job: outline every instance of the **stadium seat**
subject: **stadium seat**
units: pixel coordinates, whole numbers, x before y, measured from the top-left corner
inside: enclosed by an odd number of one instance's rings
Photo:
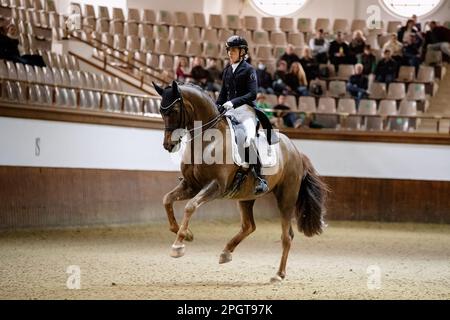
[[[338,110],[336,110],[340,113],[348,114],[349,116],[345,119],[345,123],[344,128],[353,129],[359,129],[360,125],[360,117],[354,116],[357,113],[355,100],[351,98],[345,98],[343,99],[339,99],[338,106]]]
[[[306,34],[312,33],[312,20],[309,18],[299,18],[297,21],[297,28],[299,32],[304,33],[308,33]]]
[[[336,102],[334,98],[324,97],[319,99],[316,117],[316,122],[323,127],[331,129],[336,129],[338,124],[338,118],[336,111]],[[319,113],[327,113],[327,115],[323,115]],[[331,114],[336,114],[335,116]]]
[[[261,25],[262,29],[268,32],[276,31],[277,29],[276,22],[274,17],[262,17],[261,20]]]
[[[256,31],[258,28],[258,21],[256,17],[254,16],[244,16],[244,29],[250,31]]]
[[[415,79],[415,67],[407,66],[401,66],[399,70],[399,74],[397,80],[397,81],[406,82],[413,82]]]
[[[389,86],[388,92],[387,99],[394,100],[401,100],[405,98],[406,97],[406,93],[405,84],[403,83],[391,83]]]
[[[293,18],[283,17],[281,17],[279,23],[279,29],[283,32],[288,33],[292,32],[296,32],[296,30],[294,26],[294,22]]]

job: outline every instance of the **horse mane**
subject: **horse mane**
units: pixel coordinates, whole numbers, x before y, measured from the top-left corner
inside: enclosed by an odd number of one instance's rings
[[[213,107],[214,105],[215,107],[216,103],[209,94],[207,94],[205,90],[199,86],[195,84],[191,83],[180,83],[180,89],[182,89],[187,88],[190,93],[194,93],[198,97],[208,101]]]

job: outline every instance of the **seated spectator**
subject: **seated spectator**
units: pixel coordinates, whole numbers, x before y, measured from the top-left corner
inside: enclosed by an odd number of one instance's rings
[[[285,81],[289,93],[295,95],[296,97],[309,95],[308,88],[308,82],[304,71],[302,65],[298,62],[294,62],[291,67],[289,72],[286,76]]]
[[[5,19],[0,19],[0,58],[6,60],[17,62],[20,58],[20,53],[18,48],[19,44],[19,41],[10,37],[10,33],[11,34],[14,27],[9,21]]]
[[[342,32],[338,32],[336,38],[337,39],[330,43],[329,53],[330,61],[335,67],[337,72],[339,68],[340,63],[341,64],[346,64],[350,63],[349,58],[349,47],[347,43],[345,42],[343,37]]]
[[[273,106],[269,104],[266,100],[266,95],[263,93],[258,93],[256,101],[256,105],[257,107],[258,108],[264,111],[264,112],[271,122],[273,122],[272,121],[274,117],[273,112],[267,111],[268,110],[272,110],[272,108]]]
[[[401,62],[402,58],[402,53],[403,45],[397,39],[397,34],[393,33],[391,36],[391,38],[388,42],[387,41],[383,47],[383,53],[385,50],[389,50],[391,54],[391,56],[398,64]]]
[[[314,58],[313,58],[311,49],[307,47],[305,47],[303,52],[303,56],[300,61],[300,62],[305,72],[307,80],[310,82],[310,81],[319,77],[319,65]]]
[[[395,80],[396,78],[397,71],[398,67],[397,62],[392,58],[391,53],[389,49],[385,49],[383,59],[380,60],[377,65],[375,71],[375,80],[378,82],[383,82],[387,84],[389,84]]]
[[[349,63],[352,64],[356,64],[361,54],[363,54],[365,48],[366,40],[362,31],[360,30],[356,30],[353,34],[353,36],[352,40],[349,45]]]
[[[363,66],[363,73],[364,75],[368,75],[372,73],[374,73],[376,65],[376,58],[374,54],[372,52],[371,47],[370,45],[366,45],[364,49],[364,53],[360,56],[359,61]]]
[[[256,69],[258,84],[258,91],[262,93],[269,94],[274,94],[274,89],[273,91],[272,84],[273,82],[271,74],[268,72],[265,64],[259,61],[257,71]]]
[[[213,58],[209,59],[208,58],[207,66],[207,70],[209,74],[209,78],[208,81],[211,82],[211,86],[213,87],[213,91],[219,91],[221,90],[222,80],[222,74],[223,70],[220,70],[218,66],[217,65],[217,60]]]
[[[286,51],[280,58],[280,60],[283,60],[287,62],[287,68],[290,69],[292,64],[295,62],[300,62],[300,58],[298,56],[294,51],[294,46],[290,44],[289,44],[286,49]]]
[[[188,71],[188,63],[186,58],[184,57],[180,57],[176,70],[176,77],[177,81],[184,82],[190,77],[190,75]]]
[[[413,34],[419,37],[420,37],[420,33],[418,29],[416,28],[414,20],[410,19],[409,19],[406,24],[406,25],[401,27],[398,32],[397,35],[397,37],[400,42],[404,43],[408,40],[410,35]]]
[[[191,74],[192,82],[205,90],[212,91],[217,91],[214,87],[213,82],[209,73],[203,66],[203,59],[199,57],[195,57],[193,62],[193,66],[191,72]]]
[[[278,104],[272,109],[277,110],[281,112],[277,112],[275,116],[279,118],[283,118],[283,122],[286,127],[290,128],[294,128],[296,127],[297,117],[295,113],[289,112],[291,109],[286,103],[286,96],[281,94],[278,98]]]
[[[441,51],[449,57],[450,57],[450,29],[443,26],[439,26],[434,20],[429,25],[430,29],[427,33],[427,49],[438,51],[439,50]]]
[[[287,62],[283,60],[279,60],[277,64],[277,69],[275,72],[272,87],[276,95],[285,94],[287,90],[286,85],[287,64]]]
[[[325,39],[324,33],[323,29],[320,29],[317,33],[315,38],[311,39],[309,43],[309,47],[311,48],[313,56],[319,64],[324,64],[328,63],[328,59],[329,43],[327,39]]]
[[[409,35],[409,36],[403,47],[403,64],[409,66],[414,66],[417,72],[422,61],[421,58],[421,47],[422,42],[420,38],[418,40],[418,37],[413,33]]]
[[[357,108],[361,99],[368,97],[367,88],[368,90],[368,80],[367,76],[363,74],[364,68],[362,64],[355,64],[355,74],[351,76],[347,84],[347,91],[355,98],[356,102]]]

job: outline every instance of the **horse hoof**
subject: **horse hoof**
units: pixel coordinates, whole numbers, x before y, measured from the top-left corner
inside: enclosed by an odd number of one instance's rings
[[[192,232],[188,229],[185,237],[184,240],[188,242],[192,242],[194,240],[194,236]]]
[[[221,256],[220,254],[219,264],[224,264],[228,263],[232,261],[232,254],[228,252],[222,252]]]
[[[270,283],[275,284],[281,283],[283,280],[283,278],[278,275],[275,276],[270,279]]]
[[[181,245],[176,245],[178,246],[173,245],[172,248],[170,256],[174,258],[179,258],[184,256],[185,252],[185,245],[183,244]]]

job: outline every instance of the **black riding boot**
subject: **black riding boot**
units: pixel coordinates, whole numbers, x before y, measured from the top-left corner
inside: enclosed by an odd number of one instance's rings
[[[255,185],[254,194],[257,195],[263,194],[269,191],[269,188],[267,182],[261,175],[261,163],[258,155],[257,163],[256,165],[252,165],[252,169],[251,169],[256,181]]]

